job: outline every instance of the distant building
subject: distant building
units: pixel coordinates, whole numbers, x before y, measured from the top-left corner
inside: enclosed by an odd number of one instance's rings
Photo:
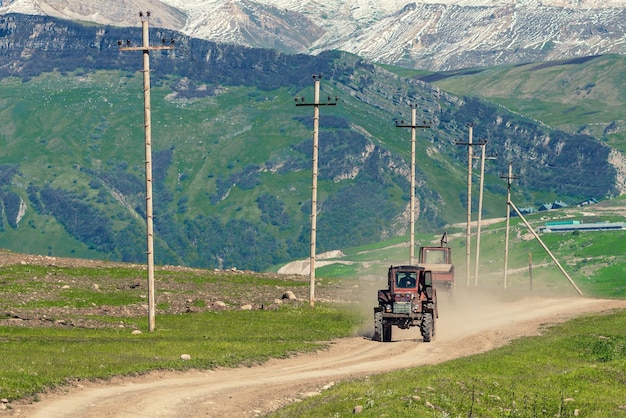
[[[580,225],[582,221],[574,220],[566,220],[562,221],[558,221],[546,222],[545,226],[548,227],[558,226],[573,225]]]
[[[571,232],[578,231],[582,232],[599,231],[622,230],[626,229],[626,223],[622,222],[601,222],[585,224],[579,221],[564,221],[562,222],[548,222],[543,226],[538,228],[538,233],[557,232]]]
[[[590,198],[576,204],[577,207],[585,206],[594,204],[598,203],[598,200],[594,198]]]
[[[551,203],[543,203],[538,209],[532,208],[534,207],[519,208],[519,212],[523,215],[530,214],[540,211],[546,211],[565,208],[570,206],[562,201],[555,201]],[[576,206],[582,206],[597,203],[597,199],[591,198],[576,204]],[[517,216],[517,211],[516,213],[513,209],[510,213],[511,216]]]
[[[523,215],[531,214],[537,212],[537,211],[535,208],[531,207],[526,207],[524,208],[518,208],[519,212]],[[510,212],[510,216],[517,216],[517,212],[515,210],[511,210]]]
[[[545,203],[540,206],[538,210],[540,211],[544,211],[564,208],[569,206],[565,203],[561,201],[556,201],[552,203]]]
[[[553,204],[551,203],[545,203],[541,205],[538,210],[540,211],[544,211],[551,210],[553,208]]]

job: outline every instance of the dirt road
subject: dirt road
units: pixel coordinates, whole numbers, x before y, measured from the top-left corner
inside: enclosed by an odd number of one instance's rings
[[[234,417],[253,417],[261,415],[297,399],[317,393],[343,379],[377,373],[405,367],[431,364],[486,351],[502,345],[515,338],[539,333],[542,325],[560,322],[584,313],[626,308],[626,301],[610,301],[581,298],[533,298],[504,303],[483,303],[474,300],[471,304],[441,303],[436,339],[430,343],[423,343],[417,329],[399,330],[394,327],[393,341],[389,343],[372,342],[367,335],[335,341],[327,351],[281,360],[274,360],[257,367],[181,373],[162,372],[136,378],[124,378],[102,383],[87,383],[67,389],[64,393],[44,395],[37,404],[16,406],[11,415],[30,417]]]

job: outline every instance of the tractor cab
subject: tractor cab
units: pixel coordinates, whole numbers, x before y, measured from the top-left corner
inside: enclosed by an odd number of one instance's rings
[[[414,271],[395,271],[395,289],[413,289],[417,286],[418,280],[418,272]]]

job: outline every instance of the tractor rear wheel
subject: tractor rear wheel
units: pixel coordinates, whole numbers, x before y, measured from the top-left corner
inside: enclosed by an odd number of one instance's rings
[[[430,342],[432,338],[433,332],[433,327],[434,321],[432,313],[423,313],[422,320],[420,328],[424,343],[425,342]]]
[[[379,342],[383,342],[383,320],[382,316],[383,316],[382,312],[375,312],[374,315],[374,334],[372,339]]]

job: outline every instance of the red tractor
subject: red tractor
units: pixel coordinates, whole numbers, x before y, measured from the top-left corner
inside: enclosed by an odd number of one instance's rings
[[[374,341],[389,342],[392,338],[392,326],[396,326],[402,329],[419,326],[424,342],[430,342],[435,333],[435,321],[438,316],[436,291],[433,287],[432,273],[422,267],[414,266],[390,266],[388,273],[388,288],[378,290],[378,298],[379,306],[374,308]]]

